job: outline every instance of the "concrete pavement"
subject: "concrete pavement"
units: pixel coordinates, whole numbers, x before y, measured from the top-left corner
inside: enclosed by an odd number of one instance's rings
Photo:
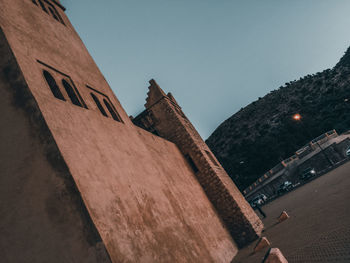
[[[332,171],[267,204],[263,209],[267,216],[263,221],[265,225],[263,236],[266,236],[271,243],[271,247],[278,247],[282,252],[289,262],[301,262],[305,263],[314,262],[350,262],[350,164],[349,162]],[[256,242],[241,250],[232,262],[235,263],[260,263],[268,249],[267,248],[257,253],[252,253]],[[281,223],[277,223],[277,218],[284,209],[290,215],[289,219]]]

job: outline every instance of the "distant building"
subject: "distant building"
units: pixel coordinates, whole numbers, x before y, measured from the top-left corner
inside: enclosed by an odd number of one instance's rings
[[[291,181],[295,184],[300,182],[299,175],[306,169],[310,167],[315,169],[319,173],[328,168],[331,164],[336,164],[347,159],[346,151],[350,146],[350,133],[345,133],[339,136],[336,131],[332,130],[314,139],[300,149],[292,156],[284,160],[268,171],[255,182],[244,190],[243,192],[247,200],[252,200],[257,195],[262,193],[271,196],[275,195],[278,188],[283,182],[287,180]],[[321,151],[320,146],[322,147],[323,151]]]

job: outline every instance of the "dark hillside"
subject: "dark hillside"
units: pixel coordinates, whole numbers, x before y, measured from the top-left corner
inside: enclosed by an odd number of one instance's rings
[[[313,138],[329,130],[336,129],[339,134],[350,129],[350,47],[335,67],[313,75],[308,75],[296,81],[290,82],[243,108],[220,125],[206,141],[208,145],[217,157],[236,184],[242,190],[275,165],[280,161],[291,156],[294,152]],[[303,116],[302,123],[298,123],[291,118],[295,113],[299,113]]]

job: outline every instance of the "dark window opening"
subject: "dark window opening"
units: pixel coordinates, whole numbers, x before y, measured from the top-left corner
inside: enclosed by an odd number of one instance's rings
[[[55,19],[60,22],[59,18],[58,17],[54,11],[51,7],[48,7],[50,12],[54,18]]]
[[[88,109],[86,104],[79,92],[76,87],[75,87],[73,82],[72,82],[74,90],[78,97],[80,102],[82,103],[82,107],[86,108],[87,109]]]
[[[38,6],[38,2],[43,11],[50,15],[56,20],[64,25],[66,25],[65,24],[62,18],[56,8],[50,3],[46,0],[32,0],[33,3]]]
[[[195,173],[199,172],[199,170],[190,156],[191,155],[186,154],[185,157],[191,167],[194,172]]]
[[[64,26],[65,24],[63,20],[59,13],[55,7],[56,6],[52,6],[52,8],[57,17],[58,17],[60,23],[61,22]]]
[[[55,97],[61,100],[64,100],[65,102],[65,99],[58,86],[55,80],[52,75],[48,72],[44,70],[43,73],[44,76],[51,90],[51,91]]]
[[[92,93],[90,93],[95,103],[99,109],[103,116],[104,115],[106,117],[108,117],[106,112],[105,111],[98,98]]]
[[[116,113],[109,103],[106,99],[103,99],[104,103],[105,104],[113,119],[117,121],[121,121],[120,120]]]
[[[72,103],[78,106],[82,107],[82,105],[72,87],[67,81],[63,79],[62,82],[63,85]]]
[[[218,162],[216,161],[212,154],[213,153],[208,152],[210,151],[205,150],[206,153],[215,166],[219,166]]]
[[[45,6],[42,1],[43,0],[38,0],[39,3],[43,11],[45,11],[47,14],[48,12]]]

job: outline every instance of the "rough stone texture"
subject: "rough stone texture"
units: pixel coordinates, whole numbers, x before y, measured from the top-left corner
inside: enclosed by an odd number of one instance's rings
[[[289,217],[289,216],[286,211],[283,211],[279,217],[278,216],[278,221],[281,222],[282,222],[288,219]]]
[[[259,242],[258,240],[256,247],[255,245],[254,252],[255,252],[259,251],[265,248],[270,246],[270,243],[266,237],[263,237],[259,239]]]
[[[242,247],[257,239],[260,235],[263,228],[263,224],[251,207],[246,201],[239,191],[198,133],[182,111],[171,94],[167,96],[161,89],[154,80],[151,80],[148,95],[145,106],[147,109],[133,120],[135,124],[175,143],[187,158],[195,173],[206,194],[230,232],[239,247]]]
[[[281,251],[277,248],[271,248],[268,252],[268,254],[265,259],[262,263],[288,263],[288,261],[286,259],[283,255]]]
[[[229,262],[237,252],[236,244],[224,226],[188,164],[176,145],[139,128],[131,122],[68,20],[62,9],[56,6],[65,24],[58,22],[30,0],[0,0],[0,26],[4,33],[1,37],[1,113],[0,204],[0,253],[5,262],[208,262]],[[108,98],[123,122],[114,121],[108,112],[107,118],[102,115],[91,96],[91,91],[101,98]],[[62,77],[71,81],[79,92],[87,108],[72,105],[62,86]],[[66,100],[62,101],[54,97],[42,74],[43,69],[51,72]]]

